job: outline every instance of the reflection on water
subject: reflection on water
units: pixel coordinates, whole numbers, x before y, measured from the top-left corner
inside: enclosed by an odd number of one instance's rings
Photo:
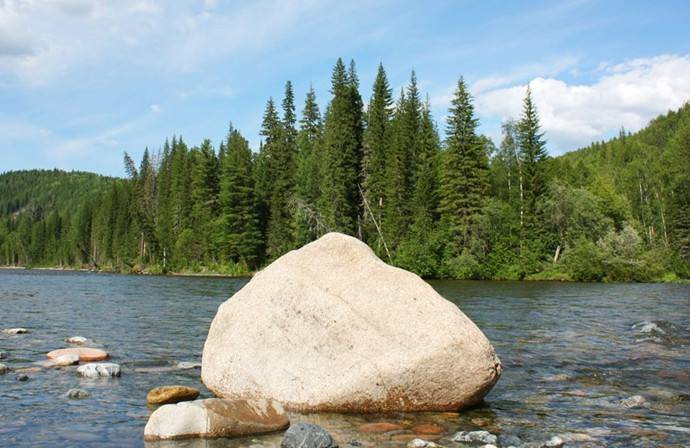
[[[457,304],[481,327],[497,348],[505,371],[484,405],[457,413],[370,415],[291,415],[291,421],[311,421],[326,427],[344,447],[354,439],[362,446],[405,446],[410,439],[418,437],[452,447],[461,445],[450,440],[457,431],[485,429],[499,436],[499,445],[545,441],[557,434],[570,446],[669,447],[690,446],[690,285],[587,284],[432,281],[438,292]],[[143,446],[143,427],[151,411],[146,405],[146,391],[162,384],[184,384],[202,389],[202,399],[211,395],[200,383],[198,369],[179,369],[179,362],[199,362],[203,343],[217,306],[247,281],[235,279],[143,277],[99,274],[0,270],[0,328],[27,327],[33,332],[16,336],[0,335],[0,361],[15,370],[0,377],[0,446]],[[44,360],[48,351],[65,346],[64,338],[77,335],[91,338],[96,346],[106,348],[123,368],[122,378],[91,380],[78,377],[74,366],[60,369],[36,369],[35,362]],[[279,446],[280,434],[237,440],[195,441],[147,444],[152,447],[202,447]],[[364,433],[358,429],[369,422],[393,422],[402,428],[383,434]],[[64,393],[76,387],[89,391],[89,398],[71,401]],[[443,429],[442,435],[418,435],[422,423]],[[18,369],[31,378],[25,382],[16,381]]]

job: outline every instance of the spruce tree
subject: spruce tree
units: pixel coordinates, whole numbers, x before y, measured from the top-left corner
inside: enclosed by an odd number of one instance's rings
[[[331,92],[333,96],[326,115],[324,134],[320,204],[319,208],[325,225],[329,229],[355,235],[359,233],[360,206],[361,200],[359,191],[363,125],[362,120],[361,99],[357,91],[358,83],[353,65],[347,70],[342,60],[339,58],[333,71]]]
[[[543,138],[543,134],[540,130],[540,126],[538,114],[532,99],[531,90],[529,85],[523,103],[523,111],[517,126],[518,143],[520,150],[520,160],[523,176],[524,211],[526,220],[530,227],[536,224],[535,220],[537,200],[545,193],[547,188],[545,168],[545,162],[547,158],[546,143]]]
[[[294,218],[295,222],[295,245],[301,246],[317,238],[320,232],[320,217],[318,213],[317,204],[319,196],[321,150],[321,143],[323,128],[321,117],[314,90],[311,87],[307,94],[300,124],[300,130],[297,137],[298,147],[295,187],[296,199]]]
[[[472,99],[464,80],[460,78],[450,106],[446,129],[446,140],[441,171],[440,200],[440,211],[449,233],[449,256],[458,256],[469,243],[472,237],[476,236],[478,221],[486,192],[487,172],[487,158],[482,144],[476,133],[478,122],[474,115]]]
[[[191,227],[194,233],[195,241],[195,261],[202,262],[217,262],[217,254],[213,242],[213,222],[217,213],[218,189],[218,160],[211,142],[208,138],[202,142],[201,147],[192,151],[192,157],[193,165],[192,169],[191,190],[192,208]]]
[[[387,182],[387,169],[388,147],[391,134],[392,104],[393,106],[392,92],[383,65],[379,64],[371,98],[368,105],[366,119],[367,125],[364,136],[364,149],[362,166],[363,176],[363,190],[366,201],[371,214],[365,213],[363,218],[366,239],[379,255],[383,249],[383,242],[376,226],[382,224]]]

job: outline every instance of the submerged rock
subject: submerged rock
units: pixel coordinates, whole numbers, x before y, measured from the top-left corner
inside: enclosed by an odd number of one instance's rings
[[[8,335],[14,335],[30,333],[30,330],[25,328],[12,328],[8,329],[4,329],[3,332]]]
[[[188,401],[195,400],[199,395],[199,390],[191,387],[180,385],[168,385],[157,387],[149,391],[147,395],[147,404],[158,405],[176,403],[183,401]]]
[[[110,377],[119,377],[121,374],[121,370],[119,365],[114,363],[90,363],[79,367],[77,370],[79,374],[87,378]]]
[[[333,411],[344,412],[456,410],[479,402],[497,381],[501,371],[501,365],[489,341],[474,323],[453,304],[442,297],[416,274],[384,264],[364,242],[342,234],[329,233],[318,240],[285,255],[254,276],[248,284],[220,307],[213,321],[203,350],[202,381],[216,395],[230,398],[261,397],[278,400],[288,409],[303,411]]]
[[[318,425],[306,423],[298,423],[291,426],[286,432],[280,446],[282,448],[338,448],[338,445],[329,433]]]
[[[84,399],[89,397],[91,395],[86,391],[81,389],[75,388],[74,389],[70,389],[66,394],[67,397],[71,399]]]
[[[107,359],[109,356],[108,352],[97,348],[77,347],[65,348],[51,351],[46,355],[50,359],[55,359],[61,356],[70,355],[76,355],[80,362],[88,362],[101,361]]]
[[[497,436],[487,431],[483,430],[476,431],[463,431],[459,432],[454,435],[452,441],[460,443],[472,443],[497,444]]]
[[[382,433],[401,430],[403,429],[403,426],[395,423],[383,422],[378,422],[372,423],[365,424],[359,427],[359,431],[363,433]]]
[[[649,403],[643,396],[639,395],[635,395],[628,398],[624,399],[620,401],[620,405],[625,408],[634,408],[647,407]]]
[[[75,336],[64,339],[66,340],[64,341],[70,344],[80,345],[84,344],[88,342],[88,339],[82,336]]]
[[[147,441],[167,439],[235,437],[266,433],[282,430],[288,427],[289,421],[283,409],[278,403],[268,400],[228,400],[214,399],[187,401],[161,406],[152,413],[145,427],[144,437]]]
[[[30,380],[30,377],[27,375],[22,373],[17,375],[16,375],[15,379],[18,381],[23,382],[25,382]]]

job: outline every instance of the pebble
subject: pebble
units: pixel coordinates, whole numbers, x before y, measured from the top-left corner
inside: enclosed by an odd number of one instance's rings
[[[24,374],[19,374],[16,376],[16,380],[19,381],[24,382],[29,380],[30,378],[28,375]]]
[[[4,333],[8,335],[14,335],[30,333],[30,330],[25,328],[9,328],[11,329],[7,329],[3,330]]]
[[[410,441],[406,446],[408,448],[442,448],[442,446],[437,444],[433,442],[420,439],[417,438]]]
[[[0,363],[0,375],[5,374],[8,372],[9,372],[9,367],[8,367],[4,364]]]
[[[83,399],[88,398],[90,394],[86,391],[81,389],[73,388],[75,389],[70,389],[66,394],[67,397],[71,399]]]
[[[7,357],[7,353],[3,351],[0,351],[0,359],[3,359]]]
[[[324,429],[317,425],[306,423],[298,423],[290,426],[285,433],[284,437],[281,443],[281,448],[337,448],[338,445],[329,433]]]
[[[463,431],[459,432],[454,435],[452,440],[455,442],[466,443],[476,443],[493,444],[497,443],[497,436],[494,435],[487,431],[480,430],[478,431]]]
[[[559,448],[563,447],[565,442],[561,438],[557,436],[553,436],[552,438],[547,441],[543,444],[543,447],[548,448]]]
[[[121,374],[121,370],[119,365],[114,363],[90,363],[79,367],[77,370],[79,374],[87,378],[108,377],[119,377]]]
[[[183,401],[188,401],[195,400],[199,395],[199,390],[195,388],[181,385],[168,385],[157,387],[149,391],[147,395],[147,404],[158,405],[177,403]]]
[[[85,344],[88,340],[88,339],[82,336],[75,336],[65,339],[66,343],[80,345]]]

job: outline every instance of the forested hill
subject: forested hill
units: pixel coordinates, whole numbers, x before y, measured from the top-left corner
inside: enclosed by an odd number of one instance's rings
[[[655,119],[647,128],[555,158],[547,156],[548,136],[540,131],[539,116],[528,89],[520,116],[504,124],[502,141],[495,143],[478,133],[473,100],[463,79],[459,80],[447,116],[443,141],[413,74],[408,85],[395,100],[382,65],[379,69],[365,109],[354,62],[347,66],[339,59],[333,71],[330,102],[322,115],[313,89],[307,94],[298,117],[291,82],[287,82],[281,103],[268,100],[263,118],[260,148],[254,153],[239,130],[232,128],[216,147],[208,138],[192,148],[178,136],[163,142],[160,151],[146,152],[138,164],[125,154],[126,179],[110,179],[91,174],[36,170],[0,175],[0,265],[91,267],[124,271],[247,273],[331,230],[355,235],[366,241],[381,258],[426,277],[518,279],[629,280],[649,281],[689,277],[690,245],[690,105]]]

